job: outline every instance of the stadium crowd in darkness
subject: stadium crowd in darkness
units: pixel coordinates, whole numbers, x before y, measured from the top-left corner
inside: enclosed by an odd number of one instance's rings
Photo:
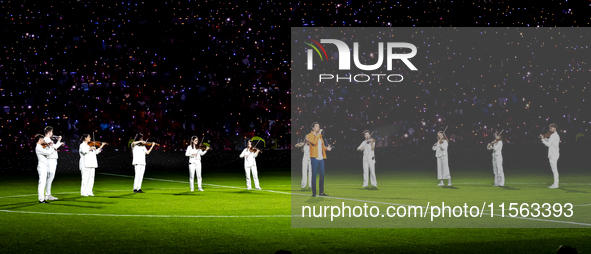
[[[347,77],[356,74],[335,71],[338,67],[337,55],[329,56],[333,61],[315,63],[316,72],[294,70],[293,81],[292,124],[299,128],[292,139],[302,139],[304,134],[309,133],[311,123],[318,121],[327,132],[325,137],[345,147],[357,147],[363,138],[362,130],[370,130],[378,140],[377,147],[414,145],[428,147],[435,142],[437,132],[449,127],[446,132],[451,142],[464,145],[487,143],[494,139],[491,134],[505,129],[505,140],[510,143],[540,143],[538,136],[548,131],[548,125],[553,122],[558,124],[562,142],[567,143],[586,139],[591,128],[591,113],[589,109],[591,94],[591,85],[588,80],[591,74],[591,68],[586,61],[591,52],[585,43],[587,35],[582,36],[573,29],[538,30],[509,28],[498,31],[460,28],[444,31],[421,28],[403,31],[397,29],[396,40],[413,41],[421,52],[421,58],[412,59],[418,71],[412,72],[402,63],[392,72],[401,74],[404,80],[398,83],[385,82],[377,83],[375,77],[368,82],[347,81]],[[362,50],[361,59],[362,64],[374,64],[377,60],[378,51]],[[303,46],[294,57],[294,65],[304,66],[307,58]],[[331,79],[318,84],[316,76],[321,73],[340,75],[341,80]],[[387,31],[373,35],[368,40],[379,40],[392,34]],[[450,42],[462,32],[465,42]],[[293,37],[306,37],[306,31],[294,32]],[[355,41],[366,39],[355,33]],[[351,45],[352,38],[341,38]],[[357,80],[367,80],[363,76]]]
[[[202,136],[216,149],[241,149],[249,138],[256,135],[266,138],[268,148],[279,149],[291,147],[290,132],[291,97],[290,82],[289,27],[304,26],[559,26],[577,21],[583,26],[588,21],[571,10],[567,1],[555,1],[552,8],[539,10],[532,6],[509,6],[500,3],[458,1],[450,5],[430,1],[394,2],[335,1],[320,4],[316,3],[269,1],[263,3],[252,1],[166,1],[156,5],[152,2],[124,0],[119,2],[85,1],[0,1],[3,37],[0,52],[0,89],[3,109],[0,113],[0,152],[31,151],[33,134],[42,132],[43,126],[50,125],[72,146],[81,134],[94,132],[97,139],[125,149],[129,139],[140,131],[151,140],[161,142],[164,150],[184,150],[191,135]],[[417,137],[425,135],[415,119],[400,116],[394,121],[402,130],[413,128]],[[465,7],[462,13],[474,13],[473,19],[460,18],[454,5]],[[350,116],[358,120],[365,116],[358,112]],[[433,119],[425,119],[427,125],[434,125]],[[433,91],[436,87],[425,85],[424,89]]]

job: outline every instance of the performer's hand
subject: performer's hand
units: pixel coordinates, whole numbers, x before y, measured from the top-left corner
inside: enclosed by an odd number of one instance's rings
[[[333,148],[329,146],[327,149],[327,151],[331,151],[332,149]]]
[[[61,136],[58,138],[58,142],[61,141],[62,137]]]

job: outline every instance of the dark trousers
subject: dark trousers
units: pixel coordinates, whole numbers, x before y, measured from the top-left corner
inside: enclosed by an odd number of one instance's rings
[[[317,174],[320,174],[319,187],[319,193],[324,193],[324,174],[325,176],[324,167],[324,160],[319,160],[315,158],[311,158],[312,174],[312,189],[313,195],[316,195],[316,180]]]

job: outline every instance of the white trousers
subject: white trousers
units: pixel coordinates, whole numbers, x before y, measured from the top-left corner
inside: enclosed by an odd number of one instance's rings
[[[142,183],[145,170],[145,165],[135,164],[137,165],[134,165],[135,174],[134,183],[134,190],[140,190],[141,188]]]
[[[306,188],[306,186],[312,187],[312,172],[311,161],[309,158],[305,158],[302,162],[302,175],[301,188]]]
[[[437,175],[439,180],[450,179],[450,173],[448,164],[448,160],[447,156],[437,157]]]
[[[251,189],[251,182],[250,175],[252,171],[252,173],[253,179],[255,184],[255,188],[260,188],[259,184],[257,168],[256,166],[252,166],[250,167],[245,167],[246,179],[246,184],[248,189]]]
[[[554,180],[553,186],[554,185],[558,185],[559,183],[559,175],[557,167],[557,162],[558,158],[549,158],[549,160],[552,172],[553,172]]]
[[[81,195],[93,195],[93,190],[95,175],[95,168],[91,168],[83,167],[81,169],[82,176],[81,189]]]
[[[494,177],[494,181],[495,185],[500,186],[504,186],[505,181],[503,167],[503,157],[501,156],[493,156],[492,160]]]
[[[45,200],[45,196],[44,193],[46,185],[47,179],[47,166],[43,165],[38,165],[37,168],[38,173],[39,177],[38,188],[38,197],[39,201],[43,201]]]
[[[57,159],[48,159],[48,163],[49,167],[47,173],[47,178],[45,190],[45,194],[47,195],[51,195],[51,188],[53,180],[54,180],[57,166]]]
[[[363,163],[363,187],[367,187],[368,185],[368,178],[372,179],[371,180],[371,185],[375,187],[377,187],[377,182],[375,172],[375,161],[373,160],[365,160],[364,158]]]
[[[201,168],[201,163],[191,163],[189,164],[190,182],[190,186],[191,190],[194,190],[194,184],[195,172],[197,176],[198,188],[198,189],[202,189],[202,177],[201,172],[202,166]]]

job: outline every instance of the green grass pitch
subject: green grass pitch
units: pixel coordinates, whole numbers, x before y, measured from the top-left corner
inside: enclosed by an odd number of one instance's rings
[[[146,193],[132,194],[132,172],[110,173],[97,172],[94,190],[95,197],[80,197],[80,175],[57,172],[53,185],[53,194],[60,199],[47,204],[38,204],[36,194],[37,174],[1,176],[0,184],[0,253],[186,253],[272,253],[282,249],[300,253],[554,253],[559,245],[572,245],[582,253],[591,252],[591,247],[589,226],[510,218],[494,218],[494,220],[459,221],[439,220],[440,228],[434,228],[423,220],[408,219],[393,229],[391,224],[372,229],[375,223],[372,219],[341,220],[340,224],[353,220],[353,226],[367,228],[297,228],[299,209],[291,209],[292,205],[334,205],[343,202],[351,206],[367,204],[372,205],[402,204],[426,206],[427,202],[448,202],[453,205],[487,200],[491,202],[570,202],[580,205],[591,203],[588,192],[590,179],[583,175],[564,173],[560,190],[546,189],[552,175],[507,174],[507,188],[492,188],[492,173],[471,173],[469,169],[452,169],[453,188],[438,187],[432,172],[408,170],[404,173],[378,173],[378,190],[361,189],[361,173],[336,173],[327,170],[326,191],[330,198],[310,198],[311,190],[300,190],[299,177],[292,177],[288,169],[258,169],[262,191],[246,191],[243,170],[203,172],[204,192],[190,192],[187,172],[156,172],[148,167],[142,188]],[[544,218],[542,219],[589,223],[589,206],[577,206],[573,218]],[[324,218],[316,224],[322,227],[336,227]],[[379,224],[388,223],[393,219],[383,218]],[[500,228],[474,228],[470,227],[504,227]],[[583,228],[555,228],[571,226]]]

